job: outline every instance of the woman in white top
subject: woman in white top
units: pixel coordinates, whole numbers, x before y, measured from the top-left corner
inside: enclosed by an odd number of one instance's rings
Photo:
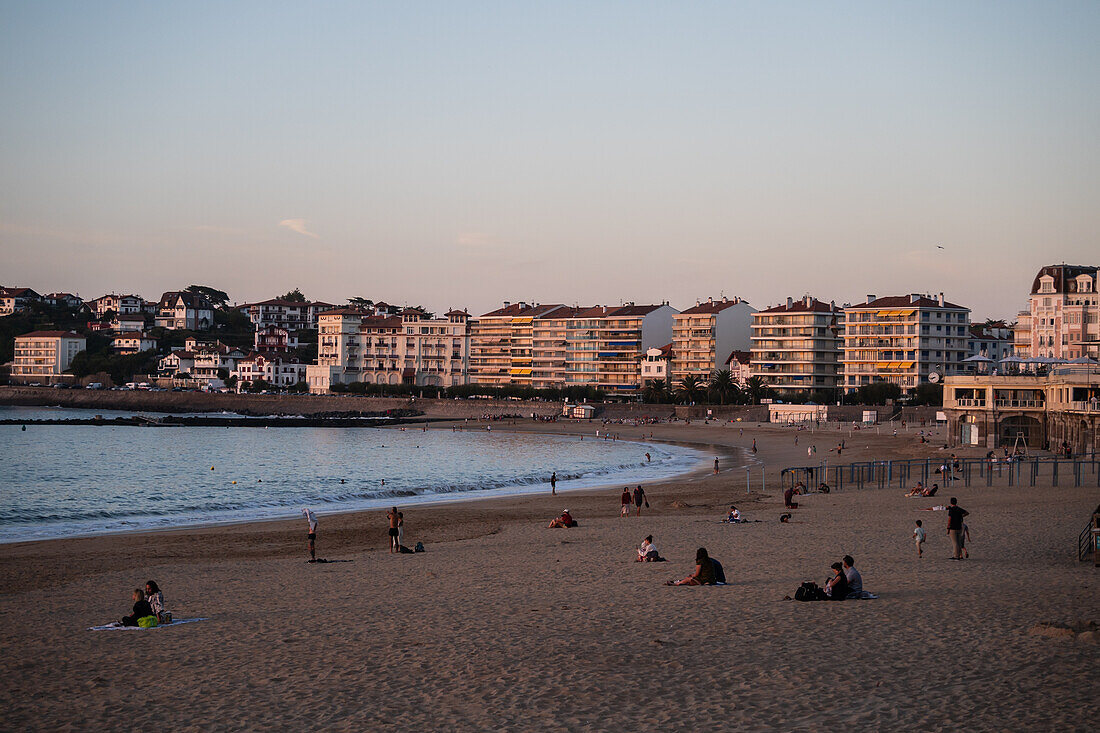
[[[653,543],[653,537],[650,535],[645,538],[638,549],[636,561],[641,562],[651,562],[656,560],[659,556],[656,546]]]

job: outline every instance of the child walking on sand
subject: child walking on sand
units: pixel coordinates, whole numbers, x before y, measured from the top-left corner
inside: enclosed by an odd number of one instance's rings
[[[913,537],[915,541],[918,552],[918,557],[922,557],[923,553],[922,550],[922,546],[926,538],[926,533],[922,526],[921,520],[916,520],[915,523],[916,527],[913,533]]]

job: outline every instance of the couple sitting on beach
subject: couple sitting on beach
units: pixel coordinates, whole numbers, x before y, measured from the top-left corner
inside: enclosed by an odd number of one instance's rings
[[[122,618],[120,625],[130,627],[141,627],[145,628],[154,627],[161,623],[171,623],[171,614],[165,610],[163,596],[156,582],[150,579],[146,584],[144,591],[140,588],[133,590],[132,597],[134,603],[131,615]]]
[[[695,571],[690,575],[680,580],[668,580],[665,585],[676,586],[691,585],[695,586],[706,585],[724,585],[727,581],[721,564],[718,560],[711,558],[705,548],[701,547],[697,550]]]
[[[934,483],[931,488],[926,489],[921,482],[918,482],[916,486],[912,490],[905,494],[906,497],[933,497],[939,490],[938,484]]]
[[[826,581],[824,589],[819,587],[814,583],[810,582],[805,583],[796,591],[795,599],[802,601],[841,601],[849,599],[874,599],[876,596],[863,590],[861,573],[854,567],[854,559],[849,555],[845,555],[842,562],[836,562],[831,565],[832,574]]]

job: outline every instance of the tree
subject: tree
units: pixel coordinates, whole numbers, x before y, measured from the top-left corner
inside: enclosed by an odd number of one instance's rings
[[[761,398],[767,394],[768,388],[763,378],[759,375],[753,375],[747,380],[744,391],[749,398],[752,404],[757,404]]]
[[[880,381],[869,384],[860,386],[855,392],[855,396],[859,404],[876,405],[885,405],[888,400],[897,400],[901,395],[901,387],[893,382]]]
[[[686,375],[680,382],[676,389],[677,396],[684,402],[689,404],[695,402],[703,390],[702,385],[696,376],[692,375]]]
[[[306,296],[301,292],[299,288],[296,288],[279,297],[278,299],[294,302],[302,303],[307,302]]]
[[[643,398],[645,402],[658,404],[666,402],[669,397],[669,392],[666,381],[662,379],[654,379],[648,381],[643,391]]]
[[[712,372],[708,383],[708,387],[711,392],[719,398],[721,404],[725,404],[727,397],[734,393],[737,388],[732,377],[731,371],[727,369],[717,369]]]
[[[226,307],[229,299],[228,293],[204,285],[190,285],[186,291],[204,296],[218,309],[222,309]]]
[[[350,306],[358,308],[367,308],[374,305],[374,301],[373,300],[360,297],[352,297],[347,301]]]
[[[910,405],[919,405],[942,406],[943,402],[943,384],[922,383],[915,388],[911,394],[910,401]]]

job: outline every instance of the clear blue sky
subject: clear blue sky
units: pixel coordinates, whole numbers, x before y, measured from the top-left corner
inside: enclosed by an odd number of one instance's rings
[[[1062,261],[1100,264],[1100,2],[641,3],[583,2],[210,3],[0,2],[0,283],[97,296],[115,289],[151,296],[193,283],[213,284],[240,301],[269,297],[297,286],[314,299],[339,300],[353,295],[483,312],[504,299],[593,303],[669,300],[682,308],[710,295],[741,295],[760,308],[806,292],[837,301],[909,291],[943,291],[982,318],[1015,314],[1039,265]]]

